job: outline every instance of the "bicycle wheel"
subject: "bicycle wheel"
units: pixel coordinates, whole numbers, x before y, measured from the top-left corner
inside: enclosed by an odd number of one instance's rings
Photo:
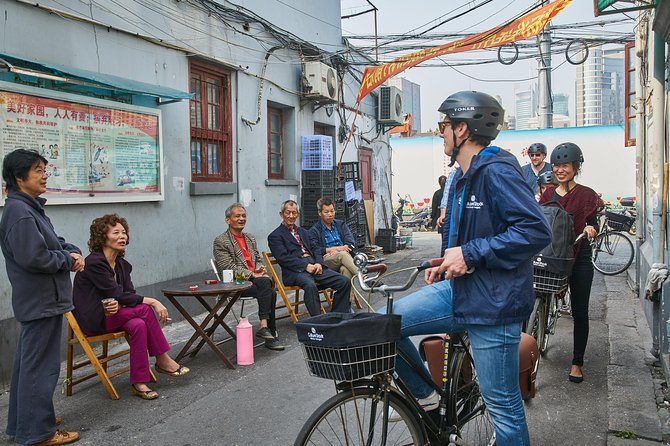
[[[558,314],[555,294],[548,294],[543,300],[544,302],[544,315],[545,319],[544,330],[544,334],[542,338],[542,343],[540,346],[540,355],[545,355],[550,335],[554,334],[557,315]]]
[[[535,338],[535,339],[542,354],[542,346],[544,346],[544,340],[546,336],[546,321],[547,323],[545,300],[542,295],[536,293],[536,297],[533,310],[528,320],[525,332]]]
[[[382,439],[383,419],[383,392],[378,388],[370,388],[366,387],[338,393],[322,404],[309,418],[299,433],[293,446],[314,445],[331,445],[335,444],[352,446],[363,445],[422,445],[426,444],[419,420],[411,408],[400,395],[393,392],[389,393],[389,412],[393,418],[387,425],[387,438],[385,444]]]
[[[474,446],[495,445],[495,431],[487,409],[481,396],[477,375],[471,356],[467,350],[457,349],[452,357],[450,369],[451,384],[450,389],[450,398],[448,403],[447,412],[449,419],[448,424],[456,426],[460,437],[466,444]]]
[[[619,232],[607,231],[598,235],[597,239],[593,245],[592,262],[596,270],[606,275],[616,275],[626,270],[631,264],[634,258],[634,250],[633,245],[629,238]]]

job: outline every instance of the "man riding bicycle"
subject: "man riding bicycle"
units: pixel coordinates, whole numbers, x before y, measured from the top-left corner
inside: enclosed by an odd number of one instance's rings
[[[543,249],[551,240],[551,234],[540,208],[525,182],[517,158],[500,148],[488,145],[499,134],[505,112],[493,97],[480,92],[464,91],[449,96],[438,110],[446,116],[439,126],[444,143],[444,153],[460,166],[449,189],[444,191],[449,194],[445,221],[448,243],[441,266],[426,270],[425,279],[430,285],[394,304],[394,313],[402,315],[400,348],[420,365],[421,359],[409,336],[445,332],[467,331],[483,398],[495,427],[497,446],[529,445],[530,441],[519,386],[518,350],[523,321],[529,317],[533,306],[532,257]],[[396,371],[426,410],[437,408],[439,396],[402,358],[397,357]],[[443,274],[447,281],[438,281]]]

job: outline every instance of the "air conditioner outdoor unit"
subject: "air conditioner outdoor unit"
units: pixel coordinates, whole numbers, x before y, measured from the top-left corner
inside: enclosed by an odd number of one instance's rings
[[[332,101],[337,101],[338,97],[338,86],[336,73],[335,69],[321,62],[306,62],[304,68],[304,75],[303,92],[305,97],[312,99],[318,99]]]
[[[381,86],[379,91],[378,102],[378,111],[379,109],[378,123],[386,125],[402,125],[404,120],[402,106],[402,93],[399,88],[392,86]]]

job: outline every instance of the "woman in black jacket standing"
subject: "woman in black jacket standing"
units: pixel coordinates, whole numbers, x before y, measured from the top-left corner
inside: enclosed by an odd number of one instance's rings
[[[84,261],[80,249],[58,236],[44,210],[45,199],[40,197],[46,190],[47,179],[46,170],[47,160],[35,150],[16,149],[4,158],[2,173],[8,192],[0,223],[0,244],[5,260],[8,277],[12,287],[12,308],[21,328],[13,366],[6,433],[14,437],[15,443],[36,445],[69,443],[79,439],[79,433],[59,430],[53,403],[53,395],[59,376],[62,315],[73,309],[70,273],[84,270]]]

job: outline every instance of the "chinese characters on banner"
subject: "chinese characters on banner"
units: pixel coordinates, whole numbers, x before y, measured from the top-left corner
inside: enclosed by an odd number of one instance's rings
[[[492,48],[529,38],[536,35],[562,10],[569,4],[572,0],[555,0],[555,1],[502,26],[455,41],[402,56],[388,63],[372,67],[365,68],[356,102],[360,103],[363,98],[389,78],[398,74],[427,60],[440,56],[468,51]]]
[[[160,154],[158,144],[159,118],[156,114],[141,113],[4,91],[0,91],[0,157],[18,148],[36,149],[48,160],[47,169],[48,180],[46,198],[108,195],[119,194],[158,194],[160,185]]]

